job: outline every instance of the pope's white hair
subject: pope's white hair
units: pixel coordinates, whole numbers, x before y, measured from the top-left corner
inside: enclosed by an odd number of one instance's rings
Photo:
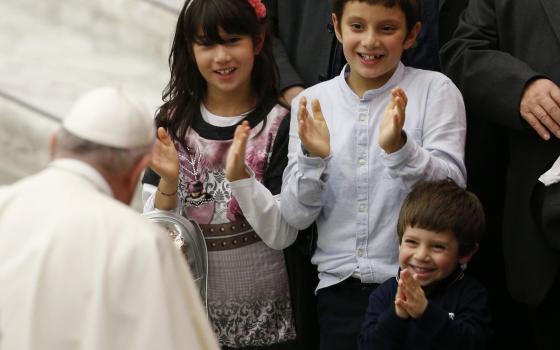
[[[151,152],[153,144],[129,149],[124,149],[101,145],[81,138],[72,134],[63,128],[60,128],[56,135],[57,142],[54,152],[54,156],[72,156],[97,166],[110,173],[117,175],[122,174],[130,170],[145,155]]]

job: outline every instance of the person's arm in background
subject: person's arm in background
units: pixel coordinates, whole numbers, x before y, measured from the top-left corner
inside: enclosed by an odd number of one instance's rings
[[[272,27],[273,55],[279,70],[279,88],[282,98],[287,105],[290,105],[293,98],[299,94],[304,88],[304,84],[303,80],[290,61],[290,59],[282,41],[278,38],[278,23],[279,19],[278,14],[277,0],[262,0],[267,9],[267,17]]]
[[[506,50],[514,50],[513,45],[505,38],[500,36],[501,30],[498,26],[495,0],[471,1],[462,16],[454,36],[441,50],[442,69],[457,85],[462,92],[470,115],[474,117],[484,116],[495,122],[508,128],[536,132],[544,139],[548,139],[552,134],[560,138],[560,90],[557,85],[542,74],[534,70],[525,62]],[[527,24],[526,20],[535,23],[530,14],[524,14],[525,19],[515,17],[513,21],[515,25],[529,28],[534,24]],[[507,8],[500,8],[501,16],[513,18],[515,14],[506,12],[514,10]],[[516,31],[507,34],[514,37]]]

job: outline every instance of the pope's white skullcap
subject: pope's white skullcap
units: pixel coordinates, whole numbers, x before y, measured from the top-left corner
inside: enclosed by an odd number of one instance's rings
[[[128,149],[151,145],[155,138],[155,130],[153,119],[148,110],[138,99],[127,94],[119,88],[111,87],[104,87],[92,90],[81,96],[73,106],[70,112],[63,121],[63,128],[74,135],[97,144],[119,148]]]

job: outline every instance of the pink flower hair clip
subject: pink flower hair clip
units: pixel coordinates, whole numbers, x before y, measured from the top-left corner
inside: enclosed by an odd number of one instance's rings
[[[265,5],[260,1],[262,0],[248,0],[249,4],[254,8],[255,12],[256,15],[258,19],[263,19],[266,15],[266,9]]]

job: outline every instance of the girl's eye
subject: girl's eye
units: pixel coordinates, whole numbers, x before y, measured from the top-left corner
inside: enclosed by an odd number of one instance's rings
[[[225,40],[225,42],[229,44],[234,44],[240,41],[242,39],[239,37],[232,37]]]
[[[362,30],[363,29],[363,25],[359,23],[351,23],[350,25],[351,29],[355,30],[356,31]]]

